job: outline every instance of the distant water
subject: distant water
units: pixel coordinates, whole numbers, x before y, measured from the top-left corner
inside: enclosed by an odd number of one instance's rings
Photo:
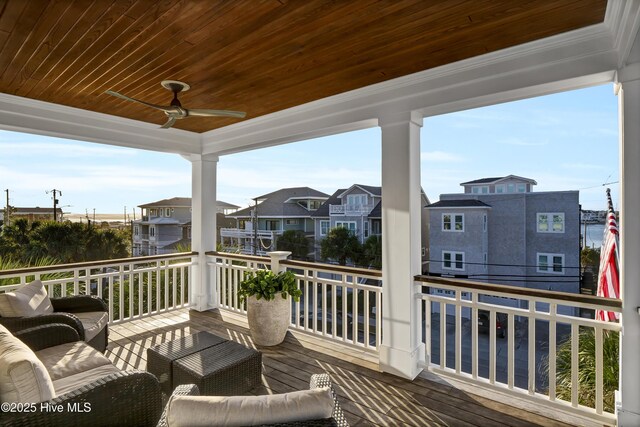
[[[587,224],[586,235],[586,245],[591,248],[600,248],[602,244],[604,229],[605,224],[601,223],[597,223],[593,224]],[[584,223],[581,227],[581,233],[584,233]]]

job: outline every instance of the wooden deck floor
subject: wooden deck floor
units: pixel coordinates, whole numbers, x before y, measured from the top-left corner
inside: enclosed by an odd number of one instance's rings
[[[590,425],[588,420],[570,417],[542,407],[522,402],[517,405],[502,403],[510,398],[501,398],[499,394],[483,391],[471,386],[437,378],[430,374],[422,374],[412,382],[378,371],[377,357],[345,346],[338,345],[301,333],[289,334],[284,343],[275,347],[259,348],[263,355],[263,384],[251,392],[255,394],[282,393],[308,388],[309,377],[315,373],[329,372],[351,426],[379,425],[384,426],[549,426]],[[112,326],[107,356],[121,369],[146,369],[146,348],[170,340],[201,331],[208,331],[254,348],[245,319],[232,313],[189,311],[185,309]]]

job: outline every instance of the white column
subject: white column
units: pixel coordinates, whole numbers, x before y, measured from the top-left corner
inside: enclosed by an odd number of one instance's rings
[[[620,219],[621,298],[623,302],[620,362],[620,392],[618,396],[622,400],[616,403],[618,426],[640,426],[640,359],[640,316],[638,312],[640,304],[640,231],[640,64],[636,64],[619,74],[622,90],[619,91],[621,188]]]
[[[380,349],[380,370],[413,380],[421,372],[424,360],[425,348],[421,341],[421,323],[419,311],[419,301],[415,298],[420,289],[414,285],[414,276],[421,273],[421,218],[420,175],[420,129],[422,125],[422,117],[415,113],[403,113],[379,118],[382,131],[382,234],[383,238],[382,259],[383,286],[382,321],[382,343]]]
[[[191,155],[190,160],[192,164],[192,210],[191,214],[192,230],[192,237],[191,242],[192,250],[198,252],[197,263],[193,268],[193,272],[191,280],[190,299],[192,308],[202,311],[217,307],[218,303],[215,276],[207,264],[206,252],[216,250],[216,191],[217,183],[216,176],[218,157],[213,155]]]

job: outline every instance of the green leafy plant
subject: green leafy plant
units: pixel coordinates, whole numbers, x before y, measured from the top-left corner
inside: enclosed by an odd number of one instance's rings
[[[244,279],[240,284],[240,288],[238,294],[241,302],[243,302],[250,296],[255,296],[257,299],[274,300],[276,293],[281,292],[282,299],[285,299],[290,295],[297,303],[302,293],[296,286],[294,273],[288,271],[280,272],[277,274],[270,270],[257,270],[259,271],[246,273]]]

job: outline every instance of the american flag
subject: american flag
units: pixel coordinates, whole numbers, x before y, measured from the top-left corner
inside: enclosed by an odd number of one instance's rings
[[[597,295],[606,298],[620,298],[619,276],[618,241],[619,234],[609,188],[607,189],[608,207],[608,211],[600,257],[600,261],[598,281]],[[618,313],[601,310],[596,310],[596,319],[606,321],[617,321],[619,316]]]

